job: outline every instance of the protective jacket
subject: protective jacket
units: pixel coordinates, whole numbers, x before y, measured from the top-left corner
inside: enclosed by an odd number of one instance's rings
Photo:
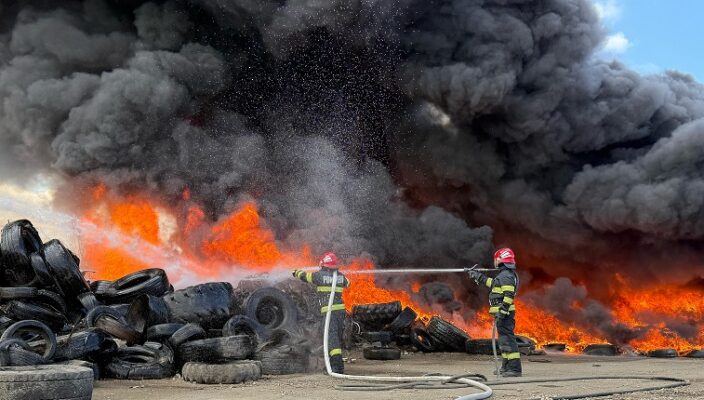
[[[317,285],[318,298],[321,308],[321,314],[327,313],[327,306],[332,286],[332,282],[333,270],[328,268],[323,267],[318,272],[305,272],[299,270],[295,272],[295,276],[303,281]],[[342,294],[345,288],[349,286],[350,282],[343,274],[338,271],[337,276],[337,280],[335,290],[335,294],[332,311],[346,310],[342,298]]]
[[[486,286],[490,288],[489,299],[489,312],[493,315],[500,313],[504,315],[515,314],[515,308],[514,299],[518,290],[519,280],[515,271],[507,268],[502,268],[495,278],[488,277],[482,275],[478,283]]]

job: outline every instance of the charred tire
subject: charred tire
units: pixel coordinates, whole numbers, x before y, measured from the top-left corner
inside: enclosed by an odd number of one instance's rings
[[[33,298],[37,296],[38,290],[34,287],[0,287],[0,300],[21,299]]]
[[[189,362],[184,365],[182,369],[181,374],[184,380],[201,384],[237,384],[245,382],[258,380],[261,376],[261,362],[257,361],[238,361],[222,364],[210,364],[194,362]]]
[[[171,349],[167,346],[157,343],[149,342],[142,346],[135,346],[122,348],[105,367],[106,373],[112,377],[122,379],[162,379],[174,375],[174,355]]]
[[[547,351],[565,352],[567,345],[564,343],[549,343],[544,345],[543,344],[543,349]]]
[[[401,303],[398,301],[388,303],[359,305],[354,306],[352,310],[352,318],[356,321],[366,326],[371,329],[380,329],[385,325],[391,323],[401,312]]]
[[[130,326],[142,334],[145,334],[147,329],[151,326],[170,322],[169,312],[163,300],[157,297],[149,295],[141,295],[128,306],[125,318]]]
[[[408,346],[412,345],[411,336],[408,334],[400,334],[394,336],[394,342],[399,346]]]
[[[393,333],[398,334],[403,332],[416,320],[417,316],[416,312],[409,307],[405,307],[397,317],[390,323],[384,327],[384,329]]]
[[[587,355],[602,356],[615,356],[618,352],[616,346],[609,344],[590,344],[583,349],[582,353]]]
[[[261,343],[268,340],[271,331],[267,329],[257,321],[244,315],[236,315],[228,320],[223,327],[222,332],[222,336],[247,335],[251,337],[258,343]]]
[[[125,276],[111,283],[109,287],[103,296],[108,303],[128,303],[142,295],[149,295],[158,297],[164,295],[171,288],[165,270],[154,268],[152,269],[147,269],[135,272]]]
[[[658,349],[650,351],[647,353],[648,357],[663,358],[674,358],[678,357],[678,354],[676,350],[671,348],[666,348],[664,349]]]
[[[182,344],[190,341],[202,339],[206,337],[206,332],[203,328],[196,324],[191,323],[184,325],[179,329],[168,339],[170,344],[173,348],[177,348]]]
[[[363,355],[365,359],[374,360],[396,360],[400,359],[401,355],[401,351],[397,348],[387,347],[381,347],[373,346],[371,347],[367,347],[363,349]]]
[[[296,352],[289,344],[275,347],[262,350],[257,353],[255,358],[261,362],[262,375],[284,375],[302,373],[306,371],[307,364],[306,357]]]
[[[389,343],[393,340],[393,336],[391,332],[387,331],[379,331],[375,332],[363,332],[361,335],[362,337],[371,343],[378,342],[385,343]]]
[[[106,294],[108,290],[111,286],[113,282],[114,281],[104,280],[99,280],[95,281],[92,281],[89,286],[91,291],[97,296],[102,296]]]
[[[177,323],[166,323],[152,326],[147,329],[146,336],[147,340],[152,341],[160,342],[164,341],[168,339],[185,324]]]
[[[115,319],[106,315],[98,318],[95,323],[95,327],[101,331],[115,338],[123,340],[129,345],[132,345],[136,343],[141,343],[142,335],[129,326],[123,319]]]
[[[266,287],[257,290],[250,294],[245,303],[244,307],[246,316],[258,322],[265,328],[269,330],[276,329],[292,329],[297,325],[298,311],[296,306],[290,296],[278,289]]]
[[[37,231],[29,220],[19,220],[3,226],[0,236],[0,252],[5,268],[1,280],[11,286],[23,286],[28,284],[36,277],[31,263],[30,254],[42,250],[42,242]]]
[[[230,318],[231,312],[230,312],[233,295],[233,289],[231,284],[224,282],[213,282],[189,287],[163,296],[165,306],[168,310],[170,318],[170,322],[188,323],[189,322],[201,324],[204,329],[221,329],[224,323]]]
[[[411,329],[411,341],[414,347],[422,352],[432,352],[436,351],[436,344],[425,329],[420,327],[416,327]]]
[[[465,352],[468,354],[472,354],[493,355],[493,348],[491,339],[471,339],[466,341],[465,346]],[[500,353],[500,352],[497,341],[496,346],[497,352]]]
[[[471,338],[466,333],[440,317],[434,316],[428,323],[426,328],[429,335],[437,342],[441,344],[447,349],[453,351],[465,351],[465,342]]]
[[[33,253],[30,256],[31,265],[35,275],[35,277],[32,281],[31,285],[40,288],[46,288],[55,290],[56,282],[54,278],[51,274],[44,258],[41,251]]]
[[[46,362],[43,356],[31,351],[28,345],[25,341],[18,339],[13,338],[0,341],[0,366],[28,366],[46,364]]]
[[[70,365],[47,365],[45,366],[23,367],[0,367],[0,397],[4,400],[22,400],[31,399],[54,400],[91,400],[93,388],[93,372],[88,368]]]
[[[58,294],[52,291],[41,289],[37,291],[37,295],[35,301],[48,306],[63,314],[66,314],[68,310],[66,303],[62,297]]]
[[[21,334],[24,332],[36,332],[43,340],[44,353],[42,356],[45,363],[50,361],[54,357],[57,346],[56,335],[50,330],[48,326],[39,321],[33,320],[25,320],[23,321],[17,322],[9,326],[0,337],[0,341],[11,339],[22,339]]]
[[[692,350],[685,354],[684,353],[684,357],[697,358],[704,358],[704,350],[696,349],[694,350]]]
[[[90,289],[79,268],[80,259],[57,240],[52,240],[44,245],[44,258],[61,292],[66,299],[76,299],[78,295],[89,291]]]
[[[107,316],[117,320],[124,318],[121,314],[113,308],[108,306],[99,306],[94,308],[88,312],[85,318],[85,325],[88,327],[95,327],[97,321],[100,317]]]
[[[78,299],[81,304],[86,312],[88,312],[96,307],[100,306],[100,302],[99,302],[94,294],[90,292],[79,294]]]
[[[46,305],[27,301],[11,300],[6,305],[5,310],[8,316],[15,320],[38,320],[54,328],[61,328],[66,322],[66,318],[63,313]]]
[[[185,362],[189,361],[208,362],[224,362],[232,360],[242,360],[248,358],[254,353],[255,347],[250,337],[244,335],[216,338],[211,338],[192,341],[181,344],[178,348],[177,353],[180,360]]]
[[[104,333],[96,329],[89,329],[91,330],[81,331],[68,335],[57,337],[57,350],[54,358],[57,360],[69,360],[82,358],[100,352],[104,347],[106,341],[106,337]]]

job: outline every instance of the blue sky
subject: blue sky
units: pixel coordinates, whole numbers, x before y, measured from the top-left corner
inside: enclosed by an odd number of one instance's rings
[[[598,56],[609,59],[616,58],[638,71],[645,74],[662,72],[667,69],[673,69],[693,75],[699,82],[704,82],[704,46],[702,20],[704,16],[704,0],[593,0],[610,35]]]

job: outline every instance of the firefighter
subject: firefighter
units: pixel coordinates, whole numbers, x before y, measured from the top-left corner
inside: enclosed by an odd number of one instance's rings
[[[496,278],[491,278],[477,271],[470,270],[469,275],[479,286],[484,285],[490,289],[489,300],[490,307],[489,311],[496,319],[496,323],[499,336],[498,341],[502,357],[502,366],[500,372],[501,377],[520,377],[522,373],[520,354],[514,331],[515,327],[515,306],[514,301],[519,285],[519,280],[516,271],[515,253],[509,248],[501,248],[494,253],[494,266],[500,270]]]
[[[350,282],[342,273],[338,272],[331,318],[329,326],[329,353],[332,372],[344,374],[344,368],[342,356],[342,348],[343,326],[345,315],[345,306],[342,300],[342,296],[344,288],[348,287]],[[337,258],[335,254],[331,252],[326,252],[320,259],[320,270],[316,272],[306,272],[299,270],[293,270],[293,276],[307,282],[317,285],[318,298],[323,316],[327,313],[329,297],[332,287],[332,280],[333,270],[338,270]]]

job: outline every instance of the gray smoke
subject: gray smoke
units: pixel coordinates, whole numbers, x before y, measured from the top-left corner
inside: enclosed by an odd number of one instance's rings
[[[141,186],[177,203],[184,188],[189,188],[213,221],[245,199],[256,199],[279,240],[293,247],[309,242],[315,252],[331,249],[349,257],[368,254],[382,265],[458,266],[485,260],[495,242],[517,248],[520,265],[548,270],[548,275],[595,276],[616,266],[645,279],[658,275],[657,266],[677,258],[672,276],[692,276],[683,266],[701,265],[704,211],[703,144],[704,90],[700,84],[677,72],[643,77],[616,62],[606,63],[592,57],[605,36],[592,5],[588,0],[460,0],[332,1],[176,0],[159,2],[88,0],[81,2],[8,2],[1,8],[4,31],[0,32],[0,168],[2,179],[20,179],[40,171],[53,171],[76,183],[98,178],[125,190]]]

